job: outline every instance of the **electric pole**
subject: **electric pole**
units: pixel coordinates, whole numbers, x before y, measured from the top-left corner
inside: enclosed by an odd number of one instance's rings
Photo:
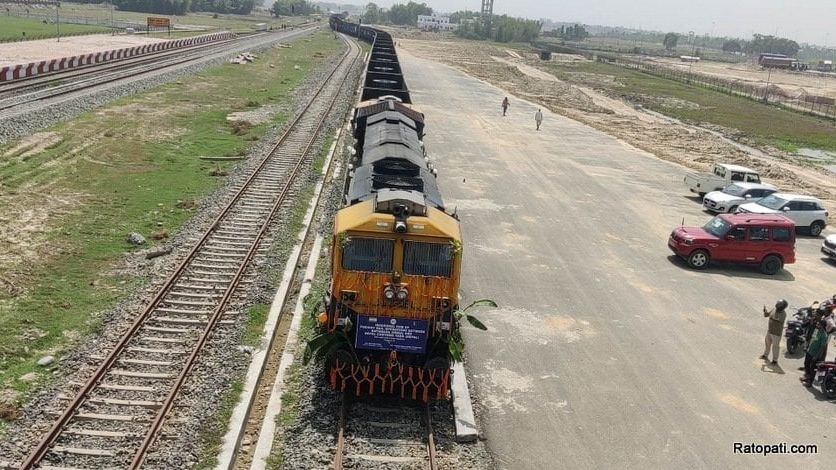
[[[493,8],[494,4],[494,0],[482,0],[481,17],[484,24],[487,30],[488,34],[490,34],[492,25]]]

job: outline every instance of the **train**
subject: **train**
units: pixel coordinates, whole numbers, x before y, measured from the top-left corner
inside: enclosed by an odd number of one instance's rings
[[[333,30],[371,43],[359,100],[352,114],[353,145],[343,192],[343,206],[336,212],[330,249],[330,279],[323,312],[318,315],[319,346],[327,345],[323,354],[326,378],[334,389],[358,395],[388,394],[416,400],[445,399],[449,391],[452,358],[451,343],[460,340],[456,315],[461,274],[462,234],[458,216],[446,209],[436,178],[438,173],[424,147],[425,116],[414,106],[391,36],[384,31],[331,16],[329,22]]]

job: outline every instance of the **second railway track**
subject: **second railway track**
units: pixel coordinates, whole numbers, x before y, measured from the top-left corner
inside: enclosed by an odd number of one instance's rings
[[[215,329],[233,326],[237,313],[229,308],[239,286],[251,280],[254,259],[268,247],[265,238],[272,221],[289,210],[294,195],[301,187],[304,174],[325,138],[322,131],[326,120],[338,99],[359,53],[359,47],[352,43],[347,51],[307,105],[248,179],[238,188],[234,197],[192,249],[109,354],[103,358],[89,379],[72,390],[68,405],[22,464],[21,468],[137,468],[143,464],[198,357]]]
[[[0,119],[8,119],[29,111],[32,106],[50,103],[56,99],[106,85],[153,72],[163,71],[198,61],[212,54],[224,53],[234,47],[238,48],[258,47],[259,43],[269,37],[265,35],[254,35],[193,46],[188,48],[140,57],[123,61],[106,63],[77,70],[70,70],[64,73],[7,84],[0,87]],[[289,39],[310,30],[303,29],[282,39]]]

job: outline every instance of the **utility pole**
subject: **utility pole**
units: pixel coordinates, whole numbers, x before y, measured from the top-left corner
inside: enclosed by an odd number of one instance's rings
[[[766,84],[766,86],[764,94],[764,100],[763,98],[764,103],[768,103],[769,91],[769,89],[771,78],[772,67],[768,67],[768,76]]]
[[[113,0],[109,0],[110,6],[110,26],[112,31],[112,35],[116,36],[115,35],[114,14],[114,7]]]
[[[57,36],[57,42],[60,42],[60,18],[59,14],[60,8],[60,3],[56,1],[56,16]]]

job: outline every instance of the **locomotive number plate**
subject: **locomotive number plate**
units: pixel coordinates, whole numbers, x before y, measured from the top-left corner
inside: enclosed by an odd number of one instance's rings
[[[358,315],[358,320],[356,340],[356,347],[362,349],[371,349],[415,353],[421,354],[425,352],[427,340],[429,321],[423,320]]]

